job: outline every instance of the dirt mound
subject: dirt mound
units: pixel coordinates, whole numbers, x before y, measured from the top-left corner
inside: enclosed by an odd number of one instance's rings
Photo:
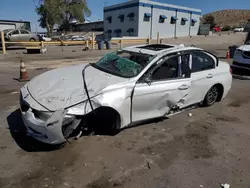
[[[236,27],[244,25],[250,18],[250,10],[231,9],[230,9],[226,10],[224,10],[212,12],[207,14],[203,15],[203,18],[209,15],[210,15],[214,16],[215,20],[215,23],[219,25],[220,26],[227,26],[225,25],[234,26]]]

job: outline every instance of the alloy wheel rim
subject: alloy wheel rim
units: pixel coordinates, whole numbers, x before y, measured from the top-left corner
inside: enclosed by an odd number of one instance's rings
[[[218,96],[218,92],[216,87],[215,87],[211,88],[211,89],[208,93],[208,97],[207,97],[209,105],[210,104],[211,104],[215,102]]]

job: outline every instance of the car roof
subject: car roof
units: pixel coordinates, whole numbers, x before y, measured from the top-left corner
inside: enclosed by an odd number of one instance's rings
[[[124,48],[123,49],[123,50],[131,52],[144,53],[142,54],[154,55],[167,54],[168,52],[171,53],[180,51],[193,50],[203,50],[201,49],[196,47],[190,46],[184,46],[183,44],[179,45],[171,44],[153,44],[147,45],[143,44],[145,45],[140,45],[132,46]]]

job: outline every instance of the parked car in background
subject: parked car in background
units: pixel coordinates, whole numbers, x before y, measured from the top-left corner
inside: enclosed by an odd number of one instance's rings
[[[234,29],[234,32],[243,32],[244,30],[244,28],[242,27],[238,27]]]
[[[71,39],[71,40],[76,41],[84,41],[90,39],[88,37],[84,36],[73,36]]]
[[[60,40],[75,41],[82,41],[89,40],[89,38],[85,36],[71,35],[63,35],[65,36],[61,36],[60,39]]]
[[[39,38],[40,36],[40,41],[51,41],[52,39],[45,34],[38,34]]]
[[[106,55],[95,63],[78,65],[51,70],[34,78],[21,88],[20,97],[20,106],[24,124],[26,125],[28,134],[36,139],[49,144],[60,144],[65,142],[73,132],[77,135],[81,134],[82,130],[95,130],[98,128],[112,134],[125,127],[133,125],[144,120],[161,117],[174,115],[184,110],[193,105],[201,104],[205,106],[210,106],[226,97],[231,87],[232,81],[232,77],[229,64],[221,61],[214,55],[202,49],[194,47],[186,47],[183,45],[153,45],[147,45],[131,46]]]
[[[39,41],[39,37],[35,34],[34,34],[27,30],[21,29],[5,29],[7,30],[3,30],[5,36],[5,40],[8,41],[12,42],[16,42],[33,41]]]
[[[221,27],[217,26],[216,25],[213,29],[214,32],[220,32],[221,31]]]
[[[231,65],[233,72],[233,73],[240,74],[249,74],[250,70],[250,42],[249,40],[246,44],[237,48],[234,54],[233,61],[232,65]]]

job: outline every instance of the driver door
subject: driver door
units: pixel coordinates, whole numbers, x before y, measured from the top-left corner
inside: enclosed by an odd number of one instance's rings
[[[20,35],[19,30],[15,30],[11,32],[9,36],[10,43],[11,42],[19,42],[20,40]]]
[[[136,83],[132,100],[132,122],[148,119],[159,117],[166,115],[172,108],[177,106],[181,108],[183,106],[187,103],[187,98],[189,90],[191,84],[190,73],[191,71],[189,67],[188,61],[186,61],[188,69],[182,65],[182,59],[181,55],[177,55],[170,57],[164,57],[160,60],[148,70],[142,78]]]

